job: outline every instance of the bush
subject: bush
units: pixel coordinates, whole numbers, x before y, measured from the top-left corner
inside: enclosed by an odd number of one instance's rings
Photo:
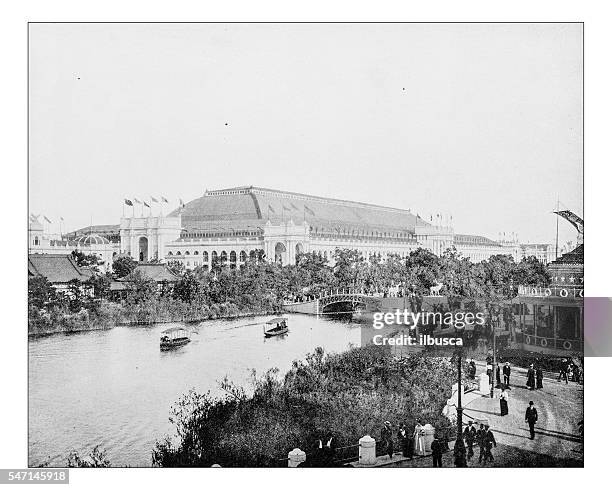
[[[157,442],[153,454],[153,463],[160,466],[210,466],[217,463],[223,466],[285,466],[287,452],[296,447],[309,451],[317,441],[333,430],[340,446],[355,445],[360,437],[368,433],[378,439],[383,421],[390,420],[395,425],[402,423],[413,424],[418,417],[445,433],[451,429],[450,422],[441,414],[457,372],[451,360],[417,355],[401,359],[391,357],[387,348],[368,346],[339,354],[325,355],[322,349],[318,349],[303,361],[296,362],[283,379],[278,379],[276,370],[271,370],[260,379],[254,378],[253,394],[248,398],[241,389],[225,383],[226,396],[214,400],[209,393],[201,395],[192,391],[182,397],[172,410],[172,421],[176,429],[176,441],[169,438]]]

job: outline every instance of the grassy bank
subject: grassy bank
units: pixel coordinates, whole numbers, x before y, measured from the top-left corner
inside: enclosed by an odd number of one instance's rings
[[[395,427],[403,422],[411,426],[419,419],[432,424],[440,431],[450,430],[450,422],[440,414],[449,395],[456,371],[452,360],[415,355],[401,359],[392,356],[386,347],[368,346],[337,354],[325,355],[322,349],[318,349],[303,361],[295,361],[291,369],[281,380],[274,369],[261,378],[253,380],[254,386],[253,394],[248,396],[242,388],[225,383],[226,396],[217,398],[191,391],[183,396],[172,409],[171,419],[176,429],[176,436],[157,442],[153,454],[153,464],[164,467],[187,466],[210,466],[216,463],[223,466],[252,467],[286,466],[287,453],[297,446],[312,456],[317,441],[332,432],[339,446],[353,446],[365,433],[379,439],[383,422],[388,419]]]
[[[48,335],[55,333],[69,333],[94,330],[103,330],[119,325],[145,325],[157,323],[184,322],[193,322],[225,318],[229,319],[276,313],[274,309],[240,308],[232,303],[213,304],[209,306],[204,304],[189,304],[167,297],[154,297],[138,304],[118,303],[101,300],[75,312],[65,308],[53,308],[43,309],[30,306],[28,317],[28,336]]]

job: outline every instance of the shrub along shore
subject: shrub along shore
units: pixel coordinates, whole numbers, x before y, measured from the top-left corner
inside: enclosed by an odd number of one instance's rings
[[[319,441],[333,435],[337,447],[351,446],[352,451],[337,455],[341,459],[355,457],[359,438],[368,434],[379,440],[383,422],[389,419],[396,431],[401,422],[412,428],[417,420],[432,424],[440,435],[453,433],[452,423],[441,414],[457,375],[456,362],[453,358],[434,357],[416,354],[401,358],[392,356],[388,348],[370,345],[338,354],[327,354],[319,347],[302,361],[296,361],[284,377],[279,378],[277,369],[270,370],[261,378],[253,377],[252,395],[247,395],[244,389],[233,385],[226,380],[223,385],[226,395],[215,399],[208,393],[187,392],[172,408],[170,420],[177,432],[156,442],[152,457],[154,465],[164,467],[209,466],[216,464],[226,467],[287,467],[287,453],[296,447],[307,453],[307,464],[315,464]],[[341,464],[329,461],[326,465]]]

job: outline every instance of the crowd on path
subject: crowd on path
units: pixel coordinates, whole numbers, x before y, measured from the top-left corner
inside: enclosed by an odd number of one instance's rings
[[[426,427],[421,420],[417,420],[413,429],[409,429],[405,423],[400,423],[394,428],[390,421],[385,421],[380,431],[380,438],[377,442],[376,452],[379,457],[387,457],[390,462],[396,453],[401,453],[401,457],[411,460],[418,456],[432,456],[432,467],[443,467],[442,454],[449,450],[449,439],[443,434],[427,432],[432,427]],[[489,421],[477,420],[468,420],[462,432],[466,450],[465,455],[468,462],[475,458],[475,448],[479,449],[478,464],[484,465],[494,462],[493,449],[498,446]],[[492,385],[500,389],[499,396],[500,411],[498,415],[505,418],[509,413],[511,383],[513,369],[508,361],[494,371],[492,360],[487,358],[486,372]],[[340,463],[336,438],[331,432],[324,437],[316,441],[315,453],[309,464],[313,466],[336,466]],[[570,359],[564,359],[557,378],[558,382],[581,382],[583,370]],[[525,374],[525,386],[530,390],[539,390],[543,388],[544,373],[541,366],[531,364]],[[534,401],[530,400],[525,410],[524,422],[529,426],[530,439],[534,441],[536,434],[535,427],[538,422],[538,411]],[[476,375],[476,363],[473,358],[468,362],[467,379],[474,379]],[[434,435],[430,447],[426,449],[426,438],[427,434]]]

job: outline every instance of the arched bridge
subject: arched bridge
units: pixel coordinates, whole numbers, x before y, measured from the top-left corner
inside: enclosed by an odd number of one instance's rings
[[[409,307],[409,298],[400,296],[389,291],[385,293],[368,291],[353,289],[333,289],[314,297],[300,301],[288,301],[284,303],[284,310],[288,312],[322,315],[325,309],[334,304],[349,304],[349,310],[354,311],[358,309],[368,312],[385,311],[390,311],[397,308],[404,308]]]

